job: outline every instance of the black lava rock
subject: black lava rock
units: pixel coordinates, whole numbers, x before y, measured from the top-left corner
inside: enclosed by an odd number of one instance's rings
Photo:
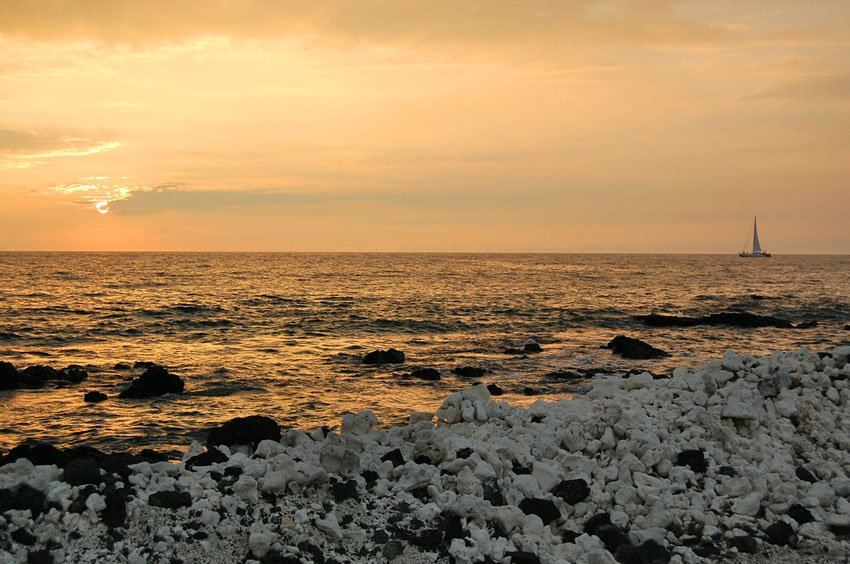
[[[787,514],[792,518],[799,524],[802,525],[814,521],[814,518],[811,512],[806,508],[799,504],[793,504],[788,510]]]
[[[18,372],[14,365],[8,362],[0,361],[0,390],[12,390],[24,387],[24,375]]]
[[[491,476],[484,479],[482,483],[483,489],[483,496],[485,500],[489,502],[494,506],[501,506],[505,505],[505,500],[502,492],[496,477]]]
[[[787,523],[783,521],[777,521],[766,528],[765,533],[768,542],[775,545],[782,546],[792,545],[796,544],[796,535],[792,527]]]
[[[818,481],[818,478],[809,470],[802,466],[798,466],[795,470],[795,474],[798,479],[811,483],[814,483]]]
[[[394,540],[387,542],[382,551],[383,555],[388,562],[392,561],[398,556],[404,553],[404,547],[401,541],[397,540]]]
[[[39,516],[44,510],[46,502],[46,497],[44,493],[25,483],[19,486],[12,499],[10,504],[12,509],[31,510],[33,517]]]
[[[737,476],[737,472],[735,470],[732,466],[725,465],[718,468],[718,474],[733,477]]]
[[[126,523],[127,513],[126,509],[125,496],[119,491],[112,488],[107,488],[104,495],[106,505],[105,509],[101,512],[101,520],[110,528],[124,527]]]
[[[403,455],[400,449],[396,448],[388,452],[381,457],[381,461],[391,461],[394,467],[397,467],[404,464],[405,462]]]
[[[590,492],[590,488],[587,482],[583,479],[578,479],[564,480],[554,487],[551,493],[556,496],[561,498],[567,503],[573,505],[582,501],[587,498]]]
[[[11,505],[14,493],[11,489],[0,488],[0,513],[4,513],[12,508]]]
[[[84,401],[87,402],[93,403],[105,401],[108,397],[107,395],[99,391],[90,391],[84,394]]]
[[[758,542],[750,535],[746,534],[733,537],[730,540],[730,544],[742,553],[754,554],[758,552]]]
[[[624,358],[641,360],[671,356],[666,352],[656,348],[641,340],[628,337],[622,335],[618,335],[607,344],[606,348],[610,349],[616,354]]]
[[[462,448],[457,450],[455,455],[457,459],[466,459],[470,457],[473,453],[473,449],[469,448]]]
[[[129,370],[132,368],[130,364],[120,362],[116,363],[113,367],[114,370]]]
[[[260,441],[267,439],[275,441],[279,441],[281,437],[280,427],[273,419],[264,416],[255,415],[246,417],[235,418],[226,422],[222,426],[211,429],[206,442],[207,449],[220,445],[236,445],[240,444],[251,445],[255,448]]]
[[[410,374],[411,377],[430,381],[437,381],[441,379],[439,371],[435,369],[431,368],[424,368],[413,370]]]
[[[97,484],[101,482],[100,469],[98,465],[94,460],[87,458],[79,458],[69,461],[65,466],[63,473],[63,480],[67,483],[73,486],[77,486],[87,484]]]
[[[695,554],[703,558],[711,558],[721,554],[721,548],[709,540],[703,540],[696,545],[691,547]]]
[[[62,466],[62,451],[52,445],[46,443],[30,442],[24,442],[19,445],[11,449],[0,461],[0,465],[10,463],[22,458],[27,459],[35,465],[51,465]]]
[[[609,513],[597,513],[590,518],[584,525],[584,532],[593,535],[595,535],[598,528],[602,526],[611,524],[610,515]]]
[[[188,507],[192,504],[191,496],[188,492],[170,491],[163,491],[154,493],[149,496],[148,503],[150,506],[171,509],[176,509],[182,507]]]
[[[34,551],[29,551],[27,555],[27,564],[54,564],[55,561],[49,549],[46,548]]]
[[[489,383],[486,387],[491,396],[500,396],[504,394],[504,390],[500,387],[493,383]]]
[[[223,463],[229,460],[227,456],[217,448],[212,448],[200,454],[193,456],[186,460],[185,465],[186,469],[192,469],[196,467],[207,467],[217,463]]]
[[[526,498],[517,506],[527,515],[533,514],[540,517],[545,525],[561,517],[560,511],[555,504],[551,500],[539,498]]]
[[[654,314],[637,316],[636,319],[651,327],[691,327],[699,325],[711,325],[716,326],[720,325],[749,328],[767,327],[788,328],[796,327],[789,321],[770,316],[763,316],[745,312],[723,312],[700,317],[672,316]]]
[[[533,553],[524,551],[515,551],[513,552],[506,552],[505,556],[510,558],[510,564],[540,564],[540,560],[538,556]]]
[[[336,502],[339,503],[349,499],[358,499],[359,497],[357,489],[357,481],[350,479],[343,482],[337,482],[331,485],[331,490]]]
[[[543,350],[540,344],[536,342],[526,343],[523,347],[523,352],[528,353],[538,353],[543,351]]]
[[[522,390],[522,394],[528,396],[533,396],[538,395],[541,393],[539,390],[529,387],[524,387]]]
[[[11,537],[16,543],[27,546],[33,546],[37,541],[37,537],[30,532],[24,528],[19,528],[11,533]]]
[[[619,548],[623,546],[630,546],[630,542],[626,533],[617,526],[609,523],[600,525],[596,527],[593,534],[601,540],[609,552],[616,554]]]
[[[687,466],[696,473],[705,473],[708,468],[708,462],[705,457],[703,451],[699,449],[682,450],[677,456],[677,465],[682,466]]]
[[[452,370],[452,373],[465,378],[478,378],[483,376],[487,372],[484,368],[476,367],[464,366],[466,367],[457,367]]]
[[[168,372],[166,368],[159,366],[153,366],[145,371],[140,377],[133,380],[130,387],[120,393],[119,397],[125,399],[138,399],[154,397],[170,394],[182,393],[185,385],[181,378]]]
[[[443,530],[443,542],[449,545],[454,538],[464,538],[469,536],[469,533],[463,528],[460,516],[452,512],[444,511],[441,515],[442,526]]]
[[[404,353],[393,348],[386,350],[377,350],[366,354],[362,359],[363,364],[368,364],[372,365],[381,364],[400,364],[405,362],[405,355]]]

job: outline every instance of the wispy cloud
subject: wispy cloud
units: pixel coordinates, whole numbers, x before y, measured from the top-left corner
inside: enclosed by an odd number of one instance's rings
[[[76,133],[67,133],[52,131],[37,131],[14,129],[0,129],[0,166],[7,168],[29,168],[35,165],[45,163],[44,159],[52,159],[66,157],[82,157],[117,149],[122,145],[119,141],[94,138],[83,136]]]

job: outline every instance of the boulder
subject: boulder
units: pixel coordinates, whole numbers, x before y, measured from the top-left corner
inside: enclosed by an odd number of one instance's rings
[[[614,353],[624,358],[640,360],[671,356],[666,352],[656,348],[641,340],[619,335],[610,341],[605,347],[609,349]]]
[[[486,387],[491,396],[500,396],[504,394],[504,390],[495,383],[489,383]]]
[[[539,498],[526,498],[517,506],[527,515],[534,514],[541,518],[545,525],[560,518],[562,513],[551,500]]]
[[[78,486],[86,484],[97,484],[101,482],[100,469],[97,463],[93,460],[89,458],[78,458],[70,461],[66,464],[63,473],[63,480],[67,483],[73,486]]]
[[[95,403],[104,401],[109,398],[107,395],[99,391],[90,391],[85,393],[84,398],[84,402]]]
[[[223,463],[229,460],[227,456],[217,448],[212,448],[207,451],[191,457],[185,461],[185,468],[190,470],[196,467],[208,467],[215,463]]]
[[[763,316],[746,312],[723,312],[700,317],[672,316],[655,314],[636,316],[638,320],[651,327],[691,327],[699,325],[726,326],[748,328],[770,327],[783,328],[794,328],[795,326],[789,321],[771,316]]]
[[[0,390],[10,390],[24,387],[24,377],[10,362],[0,361]]]
[[[280,442],[281,436],[280,427],[274,420],[268,417],[257,415],[245,417],[235,418],[226,422],[222,425],[210,430],[206,443],[208,449],[220,445],[250,445],[255,449],[260,441],[267,439]]]
[[[125,399],[137,399],[155,397],[173,393],[182,393],[184,389],[184,382],[177,376],[169,373],[165,367],[159,366],[154,366],[146,370],[140,377],[133,380],[130,387],[120,393],[119,397]]]
[[[366,354],[363,358],[363,364],[377,365],[380,364],[400,364],[405,362],[405,355],[404,353],[393,348],[386,350],[377,350]]]
[[[148,499],[148,505],[155,507],[160,507],[170,509],[176,509],[182,507],[189,507],[192,503],[192,499],[189,492],[173,491],[159,491],[151,494]]]
[[[439,371],[435,369],[431,368],[422,368],[413,370],[410,374],[411,377],[430,381],[437,381],[441,379]]]
[[[463,367],[455,367],[452,371],[453,374],[466,378],[478,378],[483,376],[488,370],[478,367],[465,366]]]
[[[699,449],[689,449],[678,452],[676,464],[680,466],[687,466],[696,473],[705,473],[708,468],[708,462],[706,459],[703,451]]]
[[[553,488],[552,495],[559,497],[569,504],[574,505],[585,500],[590,493],[590,488],[588,484],[584,479],[580,478],[562,481]]]

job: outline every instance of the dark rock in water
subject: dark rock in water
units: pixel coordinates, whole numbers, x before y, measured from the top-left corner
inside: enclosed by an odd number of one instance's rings
[[[119,397],[125,399],[137,399],[155,397],[173,393],[182,393],[184,389],[184,382],[177,376],[169,373],[165,367],[155,366],[146,370],[140,377],[133,380],[130,387],[120,393]]]
[[[589,377],[589,376],[566,370],[558,370],[560,371],[550,372],[545,375],[545,379],[552,380],[569,381],[585,379]]]
[[[0,390],[10,390],[24,387],[24,376],[18,372],[16,368],[10,362],[0,361]]]
[[[381,457],[381,461],[391,461],[394,467],[397,467],[404,464],[405,460],[403,455],[400,449],[396,448],[388,452]]]
[[[539,390],[529,387],[524,387],[522,390],[522,394],[528,396],[533,396],[538,395],[541,393]]]
[[[121,492],[112,488],[108,488],[104,493],[106,507],[101,513],[101,520],[110,528],[124,527],[126,523],[127,513],[126,508],[126,504],[124,496]]]
[[[98,465],[94,460],[87,458],[77,458],[67,463],[64,468],[63,475],[63,480],[67,483],[73,486],[77,486],[87,484],[97,484],[101,482],[100,469]]]
[[[72,383],[79,383],[87,379],[88,379],[88,373],[83,367],[76,365],[70,365],[60,371],[60,379]]]
[[[656,348],[640,340],[620,335],[609,342],[605,347],[624,358],[639,360],[671,356],[666,352]]]
[[[503,389],[494,383],[489,383],[486,387],[491,396],[500,396],[504,394]]]
[[[160,367],[157,363],[149,361],[136,361],[133,365],[133,369],[140,370],[146,370],[151,368]],[[118,369],[118,365],[116,365],[116,369]]]
[[[435,369],[431,368],[424,368],[413,370],[410,374],[411,377],[430,381],[437,381],[441,379],[439,371]]]
[[[799,524],[801,525],[815,521],[811,512],[806,508],[799,504],[793,504],[788,510],[787,514],[792,518]]]
[[[25,376],[29,378],[33,378],[44,381],[55,380],[60,378],[61,372],[49,366],[41,365],[34,365],[26,368],[22,371]]]
[[[790,321],[770,316],[763,316],[746,312],[724,312],[701,317],[671,316],[655,314],[636,316],[636,318],[645,324],[654,327],[691,327],[699,325],[728,326],[747,328],[774,327],[779,328],[795,328]]]
[[[120,363],[116,363],[113,367],[114,370],[129,370],[131,369],[131,365],[124,363],[118,362]]]
[[[511,355],[524,355],[525,351],[524,350],[512,347],[508,347],[504,349],[504,354]]]
[[[573,505],[586,499],[590,492],[590,488],[587,482],[583,479],[576,479],[564,480],[554,487],[551,493],[555,496],[559,497],[567,503]]]
[[[90,391],[84,394],[84,401],[87,402],[93,403],[105,401],[108,397],[107,395],[101,392],[97,391]]]
[[[848,331],[850,331],[850,324],[846,324],[848,325],[844,325],[843,330]]]
[[[705,457],[703,451],[699,449],[690,449],[679,452],[677,456],[677,465],[682,466],[687,466],[696,473],[705,473],[708,468],[708,462]]]
[[[524,345],[522,349],[524,353],[538,353],[543,351],[543,350],[540,344],[536,342],[529,342]]]
[[[540,560],[538,556],[533,553],[525,551],[514,551],[512,552],[505,552],[505,556],[510,558],[510,564],[540,564]]]
[[[193,456],[186,460],[185,467],[190,470],[196,467],[207,467],[213,464],[226,462],[230,459],[226,455],[217,448],[211,448],[208,450],[200,454]]]
[[[159,507],[170,509],[176,509],[182,507],[189,507],[192,503],[191,495],[187,492],[173,491],[161,491],[153,493],[149,496],[148,503],[150,506]]]
[[[814,328],[818,326],[818,322],[814,320],[810,320],[812,321],[807,321],[798,323],[793,327],[796,329],[803,329]]]
[[[30,510],[34,518],[42,513],[45,507],[46,501],[46,497],[43,492],[25,483],[18,487],[13,496],[10,504],[12,509]]]
[[[772,544],[780,546],[792,545],[792,546],[796,544],[796,535],[792,527],[787,523],[783,521],[780,521],[769,525],[765,531],[766,539]]]
[[[489,476],[483,480],[482,484],[483,490],[483,495],[484,499],[494,506],[501,506],[505,505],[505,500],[501,489],[495,476]]]
[[[731,537],[730,544],[742,553],[754,554],[758,552],[758,542],[750,535],[740,535]]]
[[[10,536],[16,543],[27,546],[33,546],[37,541],[37,537],[27,530],[25,528],[21,527],[12,532]]]
[[[339,503],[343,502],[349,499],[358,499],[359,497],[357,489],[357,481],[350,479],[343,482],[334,483],[331,487],[332,493],[336,502]]]
[[[467,378],[478,378],[482,376],[488,371],[484,369],[479,367],[463,366],[465,367],[456,367],[451,371],[456,375]]]
[[[393,348],[386,350],[377,350],[366,354],[363,358],[363,364],[369,364],[373,365],[378,364],[400,364],[405,362],[405,355],[404,353]]]
[[[533,514],[540,517],[545,525],[561,517],[560,511],[557,507],[551,500],[539,498],[525,498],[518,506],[525,514],[529,515]]]
[[[811,483],[815,483],[820,480],[810,471],[802,466],[798,466],[795,470],[795,474],[798,479]]]
[[[273,419],[264,416],[254,415],[246,417],[235,418],[226,422],[222,426],[211,429],[206,442],[207,449],[220,445],[236,445],[240,444],[252,445],[255,449],[260,441],[267,439],[279,441],[281,437],[280,427]]]
[[[15,447],[0,460],[0,465],[10,463],[22,458],[27,459],[35,465],[51,465],[62,466],[62,452],[52,445],[46,443],[30,442],[26,441]]]

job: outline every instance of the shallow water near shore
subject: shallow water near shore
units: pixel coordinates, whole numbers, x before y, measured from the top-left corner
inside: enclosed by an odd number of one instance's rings
[[[476,382],[449,373],[456,366],[481,366],[491,371],[480,381],[497,383],[514,404],[565,396],[585,383],[546,378],[551,371],[581,368],[615,372],[641,368],[661,375],[676,366],[693,366],[731,349],[756,355],[805,346],[817,351],[850,342],[850,256],[777,256],[765,262],[718,255],[250,254],[202,253],[0,253],[0,358],[22,368],[34,364],[87,366],[91,377],[84,383],[67,387],[0,392],[0,448],[8,448],[24,438],[39,438],[61,445],[88,444],[109,450],[143,447],[182,448],[212,425],[233,417],[259,413],[295,428],[337,424],[343,412],[372,409],[386,425],[406,418],[411,410],[434,410],[446,395]],[[745,311],[797,321],[817,321],[813,329],[748,329],[724,327],[648,328],[632,317],[650,312],[699,316],[724,311]],[[117,394],[138,371],[115,369],[115,364],[141,360],[162,363],[185,380],[187,394],[152,400],[118,400]],[[599,347],[620,333],[639,338],[671,353],[670,358],[648,361],[626,361]],[[359,361],[366,352],[391,346],[407,353],[405,365],[365,366]],[[531,337],[538,338],[544,352],[525,356],[503,354],[505,349]],[[414,367],[439,368],[443,380],[428,382],[403,377]],[[100,405],[82,402],[85,390],[101,390],[111,397]],[[525,387],[541,395],[524,395]]]

